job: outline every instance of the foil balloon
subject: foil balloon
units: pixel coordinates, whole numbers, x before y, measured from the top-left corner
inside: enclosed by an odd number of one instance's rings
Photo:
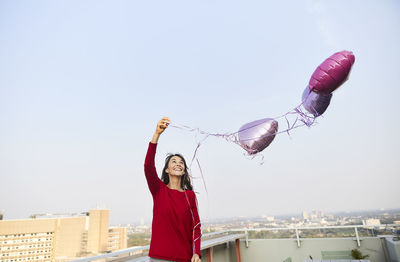
[[[309,90],[311,89],[307,86],[302,95],[302,104],[305,109],[316,117],[321,115],[325,112],[329,105],[332,97],[332,94],[326,94],[318,93]]]
[[[325,94],[328,94],[332,92],[344,83],[348,78],[350,71],[355,60],[353,53],[349,51],[342,51],[334,54],[328,58],[321,64],[317,68],[312,75],[309,82],[309,86],[310,90]]]
[[[260,152],[270,145],[274,138],[278,130],[278,123],[276,120],[269,118],[264,118],[266,119],[257,120],[246,124],[240,127],[238,134],[239,140],[239,144],[251,155]]]

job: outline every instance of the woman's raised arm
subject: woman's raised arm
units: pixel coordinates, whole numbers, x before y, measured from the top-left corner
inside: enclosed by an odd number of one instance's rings
[[[153,136],[151,143],[149,145],[146,156],[144,166],[144,170],[149,189],[153,197],[158,193],[160,187],[161,181],[157,174],[155,166],[155,156],[156,152],[157,144],[159,137],[165,130],[169,126],[170,121],[168,117],[164,117],[164,118],[160,120],[157,124],[156,130]]]
[[[159,138],[162,133],[163,133],[170,123],[170,119],[167,117],[163,117],[157,124],[156,130],[151,141],[153,144],[157,144]]]

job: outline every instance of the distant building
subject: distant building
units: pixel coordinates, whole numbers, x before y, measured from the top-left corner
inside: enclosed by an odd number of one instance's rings
[[[378,219],[365,219],[367,220],[363,220],[363,225],[370,226],[377,226],[381,225],[380,220]]]
[[[304,220],[308,220],[309,218],[308,213],[305,211],[303,211],[302,214]]]
[[[110,251],[124,249],[128,248],[127,247],[127,227],[111,227],[109,228],[108,239],[108,246],[107,250]]]
[[[101,209],[93,209],[87,214],[76,216],[52,218],[34,218],[28,219],[6,220],[0,221],[0,261],[4,262],[35,261],[62,261],[71,260],[71,258],[93,255],[126,247],[127,239],[123,229],[113,229],[109,230],[109,210]]]

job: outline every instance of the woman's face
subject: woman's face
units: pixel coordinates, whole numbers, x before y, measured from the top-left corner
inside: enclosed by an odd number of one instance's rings
[[[170,158],[166,172],[167,173],[170,175],[179,176],[183,176],[185,172],[185,165],[183,159],[178,156],[174,156]]]

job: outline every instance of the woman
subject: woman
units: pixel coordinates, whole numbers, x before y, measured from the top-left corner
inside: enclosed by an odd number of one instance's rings
[[[183,157],[178,154],[168,156],[166,160],[161,180],[158,176],[155,167],[154,161],[158,139],[168,126],[170,122],[169,117],[165,117],[158,122],[156,130],[149,145],[145,161],[145,174],[148,185],[153,198],[153,210],[152,233],[149,255],[151,261],[158,261],[195,262],[201,262],[200,241],[201,232],[200,229],[200,222],[197,207],[197,202],[195,194],[192,190],[187,166]]]

